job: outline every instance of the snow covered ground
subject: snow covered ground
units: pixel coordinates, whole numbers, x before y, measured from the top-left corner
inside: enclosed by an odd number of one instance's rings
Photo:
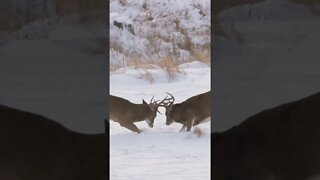
[[[280,104],[299,99],[320,91],[320,53],[319,49],[320,43],[320,17],[312,14],[307,8],[290,2],[286,0],[269,0],[252,5],[238,6],[230,9],[220,14],[220,18],[224,20],[222,24],[228,37],[214,36],[213,83],[213,89],[215,93],[213,100],[214,104],[213,112],[214,118],[213,126],[215,131],[222,131],[227,129],[240,123],[248,117],[266,109],[271,108]],[[241,41],[235,37],[240,37]],[[251,10],[251,16],[248,15]]]
[[[139,180],[150,179],[161,180],[165,179],[186,180],[208,180],[210,177],[210,122],[205,123],[198,126],[204,132],[203,136],[198,137],[194,133],[178,132],[182,125],[175,123],[169,126],[165,125],[165,109],[161,106],[159,109],[162,114],[157,115],[153,128],[149,128],[145,122],[141,122],[135,123],[139,129],[143,129],[143,133],[139,134],[134,133],[122,127],[117,123],[111,121],[110,124],[110,176],[112,180],[124,180],[128,179]],[[198,62],[187,63],[179,66],[184,71],[184,75],[180,75],[174,80],[168,80],[166,72],[159,68],[149,70],[155,81],[152,83],[145,79],[141,78],[143,71],[138,69],[126,68],[121,69],[116,73],[111,74],[110,79],[110,94],[125,98],[134,103],[142,103],[142,98],[148,102],[154,94],[156,99],[163,99],[166,95],[166,91],[174,95],[177,102],[181,102],[190,97],[210,90],[210,77],[211,71],[208,65]]]

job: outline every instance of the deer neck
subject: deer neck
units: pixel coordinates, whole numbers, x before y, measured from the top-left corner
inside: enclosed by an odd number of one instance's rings
[[[172,115],[174,115],[173,118],[175,121],[176,122],[184,124],[185,123],[185,119],[184,118],[180,118],[182,117],[182,113],[184,113],[186,112],[183,112],[183,108],[182,106],[184,105],[180,104],[177,104],[173,105],[173,106],[171,110]]]
[[[143,104],[139,104],[139,105],[135,107],[134,112],[134,117],[133,122],[137,122],[146,120],[147,118],[148,113],[149,115],[149,110],[150,110],[148,106],[148,105]]]

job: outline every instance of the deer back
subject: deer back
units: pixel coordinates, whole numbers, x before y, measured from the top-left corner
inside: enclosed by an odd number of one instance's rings
[[[211,91],[205,93],[194,96],[188,99],[181,103],[173,105],[172,112],[173,113],[181,114],[185,114],[186,116],[190,116],[190,115],[203,118],[210,117],[211,113]]]
[[[0,106],[0,169],[0,178],[3,172],[5,176],[14,177],[18,179],[35,180],[53,180],[57,179],[64,180],[77,179],[81,180],[88,179],[101,179],[106,178],[106,144],[104,134],[98,135],[89,135],[77,133],[64,128],[62,125],[44,117],[34,114],[10,108],[4,106]]]
[[[129,101],[125,99],[119,97],[113,96],[110,95],[109,102],[110,115],[111,119],[117,122],[135,122],[144,120],[149,117],[151,116],[155,116],[156,115],[156,111],[152,111],[147,103],[137,104],[132,103]]]
[[[244,179],[248,180],[261,179],[266,179],[273,176],[275,179],[294,180],[302,180],[320,174],[320,93],[319,93],[291,103],[285,104],[259,113],[249,118],[239,125],[224,132],[213,136],[213,149],[214,169],[213,178],[219,180],[223,177],[223,179]]]

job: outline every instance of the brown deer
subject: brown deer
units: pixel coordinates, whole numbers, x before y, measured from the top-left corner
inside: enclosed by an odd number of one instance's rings
[[[42,116],[26,112],[0,105],[0,179],[3,180],[77,180],[89,180],[87,179],[103,180],[107,179],[107,139],[105,134],[99,134],[91,135],[74,132],[67,129],[58,123]]]
[[[114,122],[118,122],[121,126],[126,128],[134,132],[141,133],[141,130],[137,128],[137,126],[133,122],[146,121],[149,127],[153,129],[153,126],[154,120],[157,114],[159,105],[157,101],[153,101],[154,95],[151,100],[149,104],[142,100],[142,104],[135,104],[123,98],[110,95],[109,98],[109,105],[110,119],[114,121]]]
[[[160,102],[160,106],[165,107],[166,111],[166,125],[169,125],[175,122],[183,124],[183,125],[180,131],[183,131],[186,127],[188,132],[189,131],[190,131],[192,126],[195,126],[201,123],[209,121],[211,116],[211,91],[208,91],[208,92],[194,96],[188,99],[181,103],[174,104],[175,99],[174,96],[169,93],[167,93],[170,97],[171,98],[165,97],[165,99]]]
[[[213,179],[218,180],[312,180],[320,179],[320,92],[306,98],[279,106],[259,113],[249,118],[239,125],[223,132],[213,134]]]

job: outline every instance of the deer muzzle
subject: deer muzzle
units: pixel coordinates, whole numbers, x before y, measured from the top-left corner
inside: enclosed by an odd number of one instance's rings
[[[149,120],[147,119],[146,121],[149,127],[152,128],[153,128],[153,123]]]

